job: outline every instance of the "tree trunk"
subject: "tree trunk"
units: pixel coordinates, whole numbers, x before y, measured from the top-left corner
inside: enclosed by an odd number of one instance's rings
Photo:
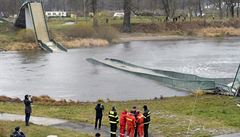
[[[199,12],[199,16],[202,17],[203,15],[202,7],[201,4],[201,0],[199,0],[198,3]]]
[[[169,1],[167,0],[162,0],[163,5],[166,17],[165,21],[167,22],[169,17],[170,17],[170,8]]]
[[[193,11],[191,7],[189,7],[189,15],[190,23],[192,20],[192,13]]]
[[[237,5],[238,3],[237,10],[237,17],[239,17],[239,12],[240,4],[240,0],[238,0],[238,1]]]
[[[221,20],[223,17],[222,3],[222,0],[218,0],[219,16]]]
[[[229,7],[227,5],[226,12],[226,16],[228,19],[229,15]]]
[[[98,27],[98,21],[96,16],[97,8],[97,0],[92,0],[92,5],[93,19],[93,27]]]
[[[131,0],[124,0],[124,13],[123,28],[123,32],[125,32],[130,33],[131,31]]]
[[[230,13],[231,11],[231,17],[234,18],[234,6],[231,6],[230,11],[231,9]]]

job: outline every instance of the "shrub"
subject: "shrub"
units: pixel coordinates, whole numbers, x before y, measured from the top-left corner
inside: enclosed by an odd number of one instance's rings
[[[88,38],[94,36],[94,30],[92,26],[93,25],[87,24],[76,24],[78,25],[68,26],[68,28],[64,29],[63,32],[66,37],[71,38]]]
[[[240,34],[240,30],[239,28],[225,27],[220,28],[208,27],[209,28],[205,28],[198,31],[198,34],[201,35],[208,37],[217,37],[232,36],[239,36]]]
[[[104,39],[108,41],[112,41],[113,39],[117,38],[118,34],[118,31],[114,28],[110,26],[100,26],[95,28],[90,24],[81,23],[76,25],[65,27],[67,28],[63,28],[60,30],[56,30],[59,32],[65,37],[65,39],[85,38],[97,38]],[[55,33],[51,33],[54,34],[55,36]]]
[[[35,37],[33,36],[35,36],[33,31],[29,29],[23,29],[17,32],[17,39],[20,41],[29,43],[27,42],[35,42]]]
[[[110,43],[114,38],[115,40],[118,36],[118,31],[114,28],[110,26],[101,26],[97,28],[96,27],[96,31],[95,35],[97,35],[94,37],[99,38],[100,38],[108,40]]]

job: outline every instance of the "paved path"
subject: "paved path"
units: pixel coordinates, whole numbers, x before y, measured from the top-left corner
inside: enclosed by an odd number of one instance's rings
[[[102,126],[101,130],[94,130],[94,125],[83,123],[76,123],[65,120],[52,118],[40,117],[31,116],[30,122],[37,125],[48,126],[49,126],[62,129],[67,129],[77,131],[83,133],[91,134],[95,134],[97,132],[101,133],[104,137],[109,136],[109,134],[110,134],[108,130],[110,129],[105,126]],[[4,113],[0,113],[0,120],[5,121],[24,121],[24,116],[22,115],[10,114]]]
[[[49,126],[61,129],[67,129],[75,131],[81,132],[81,133],[94,134],[97,132],[101,133],[102,135],[106,137],[110,135],[109,130],[109,128],[103,125],[101,130],[94,130],[94,125],[90,124],[82,123],[76,123],[61,119],[51,118],[41,117],[31,116],[30,122],[37,125],[48,126]],[[24,121],[24,115],[9,114],[5,113],[0,113],[0,120],[3,121]],[[216,136],[214,137],[240,137],[240,133],[234,133],[236,134],[232,134]]]
[[[234,133],[236,134],[231,134],[225,135],[215,136],[218,137],[240,137],[240,133]]]

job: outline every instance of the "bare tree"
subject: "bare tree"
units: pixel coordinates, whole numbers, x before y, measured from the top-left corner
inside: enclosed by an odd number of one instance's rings
[[[222,5],[223,1],[221,0],[217,0],[217,6],[219,10],[219,16],[221,20],[223,17],[223,12]]]
[[[131,32],[131,0],[124,0],[124,5],[123,10],[124,8],[124,13],[123,28],[123,32],[129,32],[127,33]]]
[[[240,0],[237,0],[237,17],[239,17],[239,13],[240,5]]]
[[[176,7],[176,0],[162,0],[163,7],[166,17],[166,18],[173,17],[175,15]]]
[[[96,16],[97,6],[97,0],[92,0],[91,3],[92,1],[92,6],[93,20],[93,25],[94,27],[98,27],[98,21]]]
[[[230,13],[232,18],[234,18],[235,12],[234,7],[235,9],[236,3],[236,1],[234,0],[225,0],[226,6],[227,4],[227,9],[229,9]],[[228,11],[227,10],[227,12],[228,12]]]

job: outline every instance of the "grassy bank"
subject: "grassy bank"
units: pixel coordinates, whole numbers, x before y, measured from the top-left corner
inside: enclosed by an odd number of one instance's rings
[[[123,20],[119,18],[114,19],[110,17],[103,17],[98,18],[98,27],[93,27],[92,23],[92,19],[85,20],[81,18],[74,20],[69,18],[63,19],[49,19],[48,24],[51,36],[59,42],[63,43],[67,48],[92,47],[102,47],[107,46],[111,43],[118,42],[123,42],[127,40],[118,41],[120,39],[124,39],[124,33],[122,33],[122,24]],[[234,19],[215,20],[200,18],[193,19],[192,21],[167,22],[163,22],[162,18],[154,17],[156,18],[148,17],[132,17],[132,35],[127,35],[134,38],[138,34],[153,34],[152,37],[156,36],[156,39],[162,40],[159,36],[176,36],[212,37],[225,37],[240,36],[240,19]],[[26,50],[39,49],[35,42],[33,32],[24,30],[16,29],[13,25],[5,23],[0,23],[0,49],[9,50]],[[110,18],[108,23],[105,22],[106,18]],[[67,23],[72,22],[69,24]]]
[[[20,126],[21,128],[21,129],[27,137],[46,137],[48,135],[58,135],[60,137],[90,137],[90,135],[78,133],[79,132],[73,132],[73,131],[57,129],[49,127],[40,126],[32,125],[30,127],[26,127],[23,122],[19,122],[15,121],[15,122],[4,121],[0,121],[0,137],[9,137],[10,135],[14,130],[16,126]]]
[[[125,108],[129,109],[133,106],[137,106],[138,109],[142,110],[143,105],[148,105],[152,112],[152,122],[150,128],[152,135],[160,135],[173,137],[178,136],[186,136],[187,134],[191,136],[209,136],[222,134],[236,132],[240,132],[240,116],[239,118],[240,108],[236,104],[234,98],[226,96],[210,95],[206,95],[198,97],[196,101],[194,96],[180,97],[174,97],[161,99],[149,100],[140,100],[119,102],[117,101],[110,101],[103,103],[105,107],[103,122],[104,125],[108,125],[107,114],[113,104],[117,107],[118,113]],[[45,97],[43,98],[36,98],[33,108],[33,115],[50,117],[59,118],[65,119],[77,122],[78,121],[90,123],[94,123],[95,112],[94,108],[97,103],[85,102],[87,103],[73,102],[67,103],[64,101],[55,101],[51,99]],[[0,112],[4,112],[20,114],[24,114],[24,107],[22,103],[11,103],[9,101],[5,102],[0,102]],[[188,131],[189,125],[190,127]]]

